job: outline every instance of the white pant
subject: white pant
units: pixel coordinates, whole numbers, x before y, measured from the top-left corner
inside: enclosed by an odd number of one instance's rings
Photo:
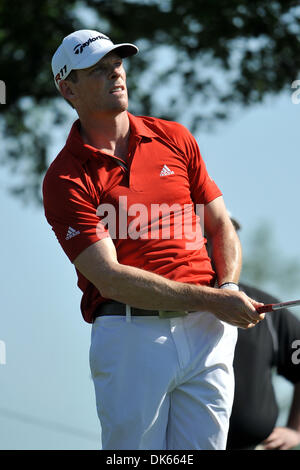
[[[131,322],[123,316],[103,316],[96,319],[92,327],[92,335],[90,353],[90,365],[95,388],[97,409],[102,431],[102,450],[163,450],[167,449],[180,450],[225,450],[230,415],[233,401],[234,381],[232,363],[237,334],[236,328],[218,320],[214,315],[204,312],[196,312],[183,317],[164,319],[157,317],[131,317]]]

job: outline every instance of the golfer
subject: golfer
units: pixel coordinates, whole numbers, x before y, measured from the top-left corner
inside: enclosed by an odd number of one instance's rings
[[[82,291],[81,311],[85,321],[92,324],[90,356],[90,363],[102,433],[102,449],[225,449],[234,388],[232,363],[238,328],[250,328],[264,318],[255,311],[260,304],[237,290],[242,261],[240,243],[227,212],[220,189],[208,174],[195,139],[185,127],[177,123],[150,117],[137,117],[128,112],[128,98],[123,58],[137,54],[138,48],[130,43],[114,44],[103,32],[80,30],[66,36],[54,54],[52,63],[55,85],[61,94],[76,110],[79,118],[74,122],[64,147],[48,169],[43,184],[45,215],[65,253],[76,268],[79,287]],[[214,269],[208,256],[201,228],[203,224],[212,241]]]

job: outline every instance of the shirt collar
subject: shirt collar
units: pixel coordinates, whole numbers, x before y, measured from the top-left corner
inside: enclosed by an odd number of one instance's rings
[[[137,135],[141,137],[145,137],[150,138],[157,137],[157,135],[155,132],[145,125],[145,123],[142,117],[137,117],[128,112],[128,115],[130,123],[131,133]]]
[[[66,142],[67,149],[83,163],[87,160],[99,154],[99,150],[87,144],[85,144],[80,133],[80,121],[78,118],[73,124]]]
[[[66,142],[66,146],[69,151],[78,158],[79,158],[82,163],[89,159],[99,155],[101,152],[96,148],[92,146],[85,143],[84,142],[80,133],[80,121],[78,118],[73,124]],[[148,127],[145,124],[141,117],[137,117],[128,112],[128,114],[130,125],[131,138],[136,138],[139,140],[144,137],[150,139],[158,135]]]

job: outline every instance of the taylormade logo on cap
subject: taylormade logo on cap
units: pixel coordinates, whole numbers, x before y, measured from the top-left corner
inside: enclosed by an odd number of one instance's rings
[[[99,35],[99,36],[93,38],[89,38],[86,42],[81,44],[77,44],[74,48],[74,53],[77,54],[81,53],[83,52],[83,48],[90,45],[93,42],[99,39],[105,39],[110,41],[110,40],[107,36],[103,35]]]
[[[129,43],[115,44],[104,34],[100,32],[91,30],[78,30],[65,37],[53,56],[52,61],[52,68],[55,84],[58,90],[60,81],[66,79],[72,70],[84,69],[93,66],[107,54],[114,50],[123,58],[136,54],[139,49],[134,45]]]

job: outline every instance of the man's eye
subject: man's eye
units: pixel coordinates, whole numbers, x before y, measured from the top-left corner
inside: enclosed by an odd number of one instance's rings
[[[91,71],[90,73],[94,74],[92,73],[96,72],[104,72],[106,69],[106,67],[102,65],[101,65],[94,67]]]
[[[99,66],[94,69],[92,70],[95,71],[105,71],[105,67],[103,66]]]
[[[108,72],[110,70],[110,66],[108,65],[102,64],[95,67],[91,70],[91,73],[97,72],[104,73]],[[121,67],[123,63],[122,61],[117,61],[113,66],[113,68],[119,68]]]

